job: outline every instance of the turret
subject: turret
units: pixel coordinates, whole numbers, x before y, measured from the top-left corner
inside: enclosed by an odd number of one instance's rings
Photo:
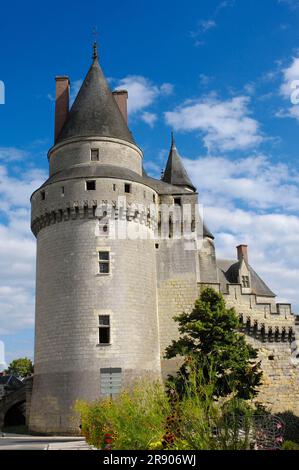
[[[32,230],[37,240],[35,358],[35,369],[29,426],[32,432],[65,434],[79,432],[79,423],[72,407],[77,399],[93,400],[115,395],[138,379],[147,377],[151,380],[159,380],[161,376],[160,350],[158,329],[155,245],[153,235],[153,222],[149,208],[158,198],[157,191],[142,176],[142,153],[135,143],[125,118],[125,93],[112,95],[99,63],[97,49],[94,45],[93,61],[72,107],[68,112],[68,80],[60,79],[56,107],[55,144],[49,152],[50,178],[32,194]],[[137,230],[144,236],[133,237]],[[116,230],[124,226],[125,230],[120,233]]]
[[[183,164],[182,160],[180,156],[176,147],[173,132],[171,135],[171,146],[166,166],[165,170],[163,174],[162,181],[177,186],[181,186],[194,192],[197,190],[192,183]]]

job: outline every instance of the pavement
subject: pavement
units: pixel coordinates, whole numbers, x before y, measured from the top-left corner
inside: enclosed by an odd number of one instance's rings
[[[7,433],[0,435],[0,451],[3,450],[91,450],[84,438],[80,437],[60,436],[35,436],[11,434]]]

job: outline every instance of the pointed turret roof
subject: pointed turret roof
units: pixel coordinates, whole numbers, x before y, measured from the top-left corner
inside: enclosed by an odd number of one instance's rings
[[[171,135],[171,146],[169,155],[164,174],[162,180],[167,183],[178,186],[188,187],[194,191],[196,191],[196,189],[192,183],[183,164],[182,160],[177,150],[174,139],[173,132]]]
[[[124,118],[114,98],[99,64],[96,44],[93,45],[93,62],[87,74],[60,133],[56,141],[57,144],[66,139],[76,137],[90,136],[113,137],[134,143],[134,140],[128,128]]]

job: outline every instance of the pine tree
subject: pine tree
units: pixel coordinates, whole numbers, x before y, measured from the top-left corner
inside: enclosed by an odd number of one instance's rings
[[[211,371],[213,371],[213,379],[215,383],[214,397],[224,397],[232,393],[239,398],[250,399],[259,393],[257,389],[261,382],[262,373],[260,367],[260,362],[256,362],[257,350],[247,343],[244,336],[239,330],[239,321],[234,308],[226,308],[223,296],[211,288],[206,288],[202,292],[191,313],[184,313],[174,318],[179,323],[180,339],[172,341],[171,345],[167,347],[165,357],[169,359],[182,355],[183,363],[176,376],[170,377],[170,381],[181,395],[184,391],[184,385],[190,373],[190,364],[202,373],[207,383],[211,380]]]

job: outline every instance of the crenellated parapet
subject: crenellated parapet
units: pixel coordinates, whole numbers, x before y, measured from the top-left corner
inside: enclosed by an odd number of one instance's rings
[[[234,307],[239,316],[243,331],[263,341],[294,341],[296,332],[295,317],[292,312],[291,308],[291,304],[279,303],[275,303],[274,298],[262,298],[253,293],[244,293],[241,284],[228,284],[226,292],[223,293],[227,307]],[[199,283],[201,288],[209,286],[220,292],[220,283],[206,284]]]
[[[157,228],[157,213],[152,205],[146,206],[138,205],[128,202],[124,205],[120,204],[116,201],[100,200],[93,199],[91,200],[86,200],[63,202],[59,207],[46,206],[36,214],[32,213],[31,229],[36,237],[38,232],[45,227],[53,224],[65,222],[78,219],[96,219],[103,222],[116,221],[120,220],[139,223],[152,229]]]
[[[291,342],[295,340],[295,336],[294,321],[285,321],[285,319],[277,319],[274,321],[270,321],[273,319],[262,320],[256,316],[247,316],[241,313],[239,317],[242,330],[247,334],[256,338],[262,341],[277,342]]]

